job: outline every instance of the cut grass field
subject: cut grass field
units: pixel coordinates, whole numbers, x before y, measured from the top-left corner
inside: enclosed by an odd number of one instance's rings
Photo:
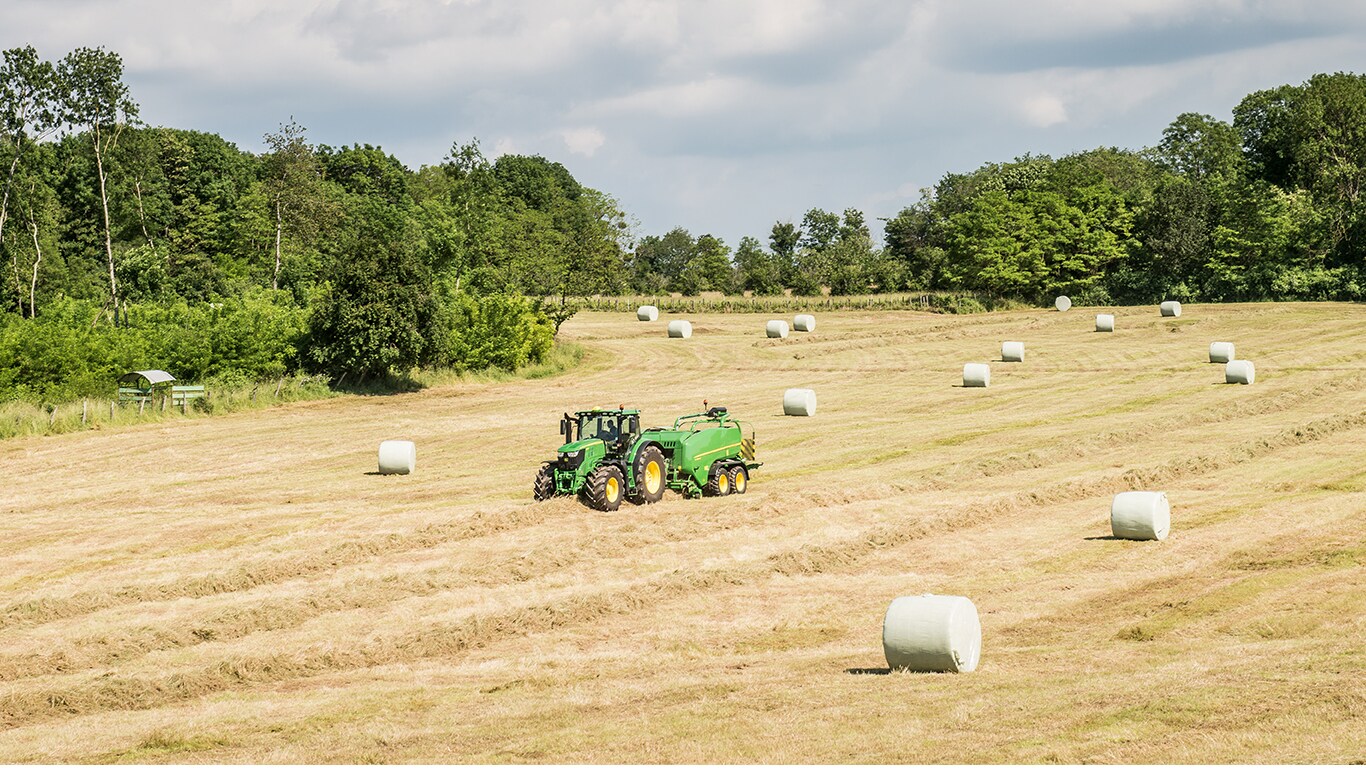
[[[459,383],[391,397],[346,397],[211,418],[0,442],[0,762],[1346,762],[1366,760],[1366,306],[1334,304],[1187,305],[1182,318],[1159,318],[1156,307],[1118,308],[1114,334],[1093,333],[1093,312],[1028,310],[957,317],[901,312],[821,314],[817,333],[765,339],[763,316],[695,315],[691,340],[665,339],[664,322],[640,323],[630,314],[579,314],[561,332],[586,351],[578,369],[545,379]],[[531,502],[531,479],[555,446],[560,412],[621,403],[641,407],[650,425],[699,408],[704,397],[754,425],[762,462],[747,495],[593,512],[571,499]],[[894,596],[930,592],[971,596],[982,615],[982,666],[968,675],[886,673],[880,642],[881,616]],[[1130,488],[1168,491],[1173,533],[1164,543],[1109,539],[1109,499]],[[1255,386],[1223,385],[1223,366],[1205,362],[1210,341],[1229,340],[1258,366]],[[418,442],[416,475],[373,475],[377,443],[391,437]],[[996,361],[1001,340],[1025,341],[1026,363],[993,363],[990,389],[958,387],[963,363]],[[816,418],[782,417],[782,391],[811,386],[821,398]]]

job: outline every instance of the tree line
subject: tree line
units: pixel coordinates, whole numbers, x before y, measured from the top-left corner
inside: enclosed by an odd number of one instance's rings
[[[1096,304],[1182,300],[1361,299],[1366,250],[1366,77],[1339,73],[1248,95],[1234,110],[1232,123],[1194,113],[1177,116],[1153,148],[1098,148],[1061,157],[1030,155],[945,176],[916,203],[882,222],[879,246],[862,211],[810,209],[797,221],[774,222],[765,239],[744,236],[733,248],[716,236],[677,229],[640,238],[615,198],[579,183],[562,164],[535,155],[484,156],[476,140],[456,141],[441,163],[412,170],[376,145],[316,145],[292,117],[264,137],[263,153],[246,152],[213,133],[144,125],[116,52],[82,47],[52,62],[25,46],[4,51],[0,71],[0,325],[0,398],[84,393],[124,368],[175,367],[179,376],[268,376],[295,370],[363,380],[424,367],[514,367],[541,359],[572,309],[567,297],[632,293],[858,294],[912,290],[966,291],[1024,301],[1046,301],[1061,291]]]
[[[568,310],[566,296],[621,290],[631,231],[615,199],[578,183],[563,165],[535,156],[484,157],[476,141],[456,142],[443,162],[414,171],[369,143],[338,147],[309,143],[306,129],[291,119],[264,137],[266,152],[254,155],[211,133],[143,125],[116,52],[81,48],[52,63],[24,46],[4,51],[0,73],[0,269],[0,398],[84,394],[122,369],[165,366],[183,378],[217,375],[266,376],[295,369],[357,379],[403,373],[417,367],[468,369],[520,366],[543,358]]]
[[[642,239],[633,254],[632,289],[645,294],[668,290],[691,294],[702,291],[858,294],[907,290],[958,290],[1042,303],[1062,292],[1092,304],[1155,302],[1164,299],[1207,301],[1362,299],[1366,278],[1366,76],[1339,73],[1249,94],[1234,108],[1232,123],[1197,113],[1181,114],[1168,126],[1155,146],[1138,150],[1101,147],[1056,158],[1035,154],[944,176],[915,203],[883,222],[883,247],[874,247],[864,215],[852,209],[838,213],[811,208],[799,222],[776,221],[763,244],[757,237],[743,237],[733,252],[711,235],[693,236],[683,228]]]

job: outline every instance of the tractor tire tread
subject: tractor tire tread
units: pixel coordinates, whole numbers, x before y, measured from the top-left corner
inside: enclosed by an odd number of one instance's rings
[[[609,477],[616,476],[620,487],[624,488],[625,483],[621,471],[614,465],[605,465],[597,468],[586,478],[583,494],[585,503],[592,508],[601,511],[616,511],[620,506],[624,493],[619,493],[615,505],[607,499],[606,485]]]
[[[533,490],[534,500],[539,501],[546,500],[555,494],[556,488],[554,476],[554,470],[552,466],[547,464],[539,470],[534,482]]]

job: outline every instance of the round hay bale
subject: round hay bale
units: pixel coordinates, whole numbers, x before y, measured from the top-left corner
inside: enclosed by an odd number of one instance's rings
[[[643,305],[637,308],[637,317],[639,321],[649,322],[656,321],[659,315],[659,311],[657,307],[653,305]]]
[[[1004,362],[1023,362],[1025,350],[1023,342],[1013,341],[1007,341],[1002,343],[1001,352],[1001,357]]]
[[[814,416],[817,408],[817,402],[816,393],[811,389],[792,388],[785,391],[783,398],[783,407],[784,415],[793,416]]]
[[[1160,304],[1160,313],[1162,317],[1179,317],[1181,314],[1181,304],[1177,301],[1165,301]]]
[[[669,338],[690,338],[692,334],[692,327],[690,321],[682,320],[674,320],[669,322],[667,332]]]
[[[1165,492],[1153,491],[1130,491],[1119,493],[1113,498],[1111,512],[1111,524],[1112,534],[1115,538],[1135,540],[1164,540],[1170,531],[1170,506]]]
[[[415,471],[416,450],[413,441],[393,440],[381,441],[378,452],[378,466],[380,474],[411,474]]]
[[[787,338],[789,334],[789,328],[788,323],[784,320],[769,320],[766,325],[766,334],[768,338]]]
[[[882,639],[885,658],[890,668],[924,672],[972,672],[978,666],[981,648],[981,626],[977,610],[971,600],[965,597],[927,594],[919,596],[901,596],[893,600],[885,614]]]
[[[969,363],[964,365],[963,372],[963,387],[988,387],[990,382],[990,368],[988,364],[980,363]]]
[[[1242,384],[1249,385],[1255,382],[1255,366],[1250,360],[1235,360],[1228,361],[1225,367],[1225,379],[1227,384]]]
[[[816,325],[816,320],[813,315],[807,314],[797,314],[794,318],[792,326],[794,330],[802,332],[814,332]]]
[[[1098,314],[1096,317],[1096,332],[1113,332],[1115,319],[1113,314]]]
[[[1228,363],[1235,358],[1235,345],[1231,342],[1211,342],[1209,349],[1209,362],[1214,363]]]
[[[1055,301],[1055,307],[1057,311],[1066,312],[1071,308],[1072,303],[1069,297],[1064,295],[1056,297]]]

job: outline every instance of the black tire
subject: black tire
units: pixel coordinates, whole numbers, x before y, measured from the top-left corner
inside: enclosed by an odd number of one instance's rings
[[[651,445],[642,449],[637,455],[634,466],[634,474],[636,481],[636,487],[629,500],[637,504],[651,504],[661,500],[666,489],[667,467],[662,452],[658,447]]]
[[[716,465],[711,469],[709,480],[705,489],[706,496],[725,496],[730,493],[732,487],[729,474],[726,467]]]
[[[728,474],[730,480],[731,492],[737,494],[743,494],[747,491],[748,479],[748,470],[742,465],[736,465],[730,469]]]
[[[533,494],[536,501],[542,501],[547,499],[555,494],[556,488],[554,474],[554,469],[552,465],[547,464],[542,466],[535,479],[533,489]]]
[[[625,494],[625,482],[621,470],[611,464],[597,467],[586,479],[584,491],[584,500],[591,508],[603,511],[614,511],[618,509]]]

